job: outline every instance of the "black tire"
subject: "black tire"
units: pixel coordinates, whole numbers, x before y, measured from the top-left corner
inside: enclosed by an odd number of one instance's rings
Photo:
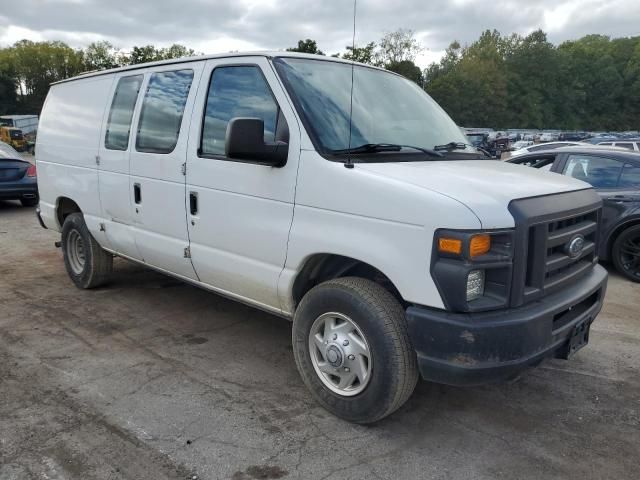
[[[628,279],[636,282],[640,282],[640,224],[626,229],[619,234],[614,243],[612,249],[612,260],[617,271]]]
[[[345,277],[324,282],[310,290],[303,298],[295,313],[292,332],[294,357],[301,377],[313,396],[322,406],[335,415],[347,421],[363,424],[373,423],[391,414],[403,405],[412,394],[418,379],[418,373],[416,355],[409,338],[403,308],[390,292],[374,282],[363,278]],[[329,312],[334,312],[345,315],[357,323],[369,346],[373,362],[369,379],[364,390],[353,396],[344,396],[330,390],[323,382],[313,366],[309,345],[309,337],[312,326],[318,317]]]
[[[81,213],[72,213],[66,217],[62,230],[62,248],[66,270],[73,282],[78,288],[87,289],[94,288],[103,285],[110,279],[113,265],[113,257],[101,247],[91,234],[88,229]],[[74,253],[70,251],[74,240],[82,243],[82,252],[84,259],[81,265],[74,261]]]
[[[33,207],[38,205],[39,200],[36,196],[36,198],[24,198],[20,199],[22,206],[27,207]]]

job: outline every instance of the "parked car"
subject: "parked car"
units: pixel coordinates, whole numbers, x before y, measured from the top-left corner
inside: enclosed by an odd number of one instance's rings
[[[597,145],[604,146],[611,146],[618,147],[637,152],[640,152],[640,140],[636,138],[630,138],[626,139],[608,140],[597,143]]]
[[[549,142],[558,141],[559,139],[559,135],[558,133],[548,132],[543,132],[539,137],[539,141],[542,142]]]
[[[517,156],[539,151],[550,150],[562,147],[580,145],[580,142],[566,142],[553,142],[533,144],[533,143],[529,146],[521,148],[512,152],[511,157]]]
[[[601,241],[597,256],[603,260],[610,260],[619,272],[627,278],[640,283],[640,154],[603,148],[566,147],[546,152],[523,155],[508,162],[540,168],[567,175],[591,184],[602,198],[604,203],[600,233]]]
[[[519,150],[529,146],[534,145],[534,141],[521,140],[516,142],[512,145],[513,152],[514,151]]]
[[[500,158],[503,151],[509,150],[509,141],[507,137],[497,138],[486,133],[466,133],[469,144],[486,153],[493,158]]]
[[[559,135],[559,136],[558,140],[563,141],[581,141],[587,138],[588,138],[588,134],[585,132],[564,132]]]
[[[587,343],[589,327],[603,305],[607,271],[595,263],[596,223],[602,205],[597,193],[582,182],[488,159],[471,146],[452,120],[419,86],[390,71],[337,59],[284,52],[231,54],[148,63],[84,75],[51,85],[41,116],[36,151],[41,197],[38,214],[46,227],[60,232],[65,267],[75,286],[92,289],[109,281],[114,254],[292,320],[293,354],[302,379],[320,405],[344,419],[362,424],[377,421],[399,408],[411,394],[419,377],[452,385],[474,385],[511,377],[548,357],[568,358]],[[579,235],[563,226],[576,221],[585,227]],[[83,111],[82,123],[69,116]],[[558,251],[547,255],[550,240]]]
[[[23,206],[32,207],[38,204],[38,191],[35,165],[25,159],[12,147],[0,141],[0,200],[20,200]]]

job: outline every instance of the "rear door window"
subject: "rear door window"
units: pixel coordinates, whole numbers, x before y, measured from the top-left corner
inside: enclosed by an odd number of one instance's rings
[[[163,154],[172,153],[177,143],[185,107],[193,78],[193,69],[158,72],[151,75],[141,110],[136,141],[136,151]]]
[[[113,150],[127,150],[130,133],[131,123],[138,95],[143,79],[143,75],[136,75],[121,78],[118,82],[114,95],[108,119],[105,137],[105,148]]]
[[[615,146],[625,148],[629,150],[634,150],[634,146],[633,143],[615,143]]]
[[[616,188],[623,167],[623,163],[614,159],[589,155],[573,154],[568,157],[564,172],[568,176],[590,183],[594,188]]]
[[[633,164],[624,165],[618,186],[621,188],[625,188],[634,189],[640,188],[640,166]]]

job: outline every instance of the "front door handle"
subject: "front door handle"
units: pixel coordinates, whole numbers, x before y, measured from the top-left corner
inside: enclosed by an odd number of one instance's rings
[[[140,204],[141,202],[141,187],[139,183],[135,183],[134,186],[134,201],[136,204]]]
[[[198,196],[197,192],[190,192],[189,201],[190,209],[190,213],[194,216],[198,214]]]

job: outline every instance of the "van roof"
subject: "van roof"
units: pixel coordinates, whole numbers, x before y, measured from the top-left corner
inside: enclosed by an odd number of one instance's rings
[[[227,58],[250,57],[260,56],[269,58],[276,57],[280,57],[303,58],[336,62],[359,65],[389,72],[389,71],[378,67],[342,59],[335,57],[285,51],[252,51],[248,52],[232,52],[221,54],[212,54],[157,61],[104,70],[98,70],[87,72],[77,76],[51,83],[53,85],[93,77],[127,71],[131,71],[158,66],[194,62],[212,59]]]

